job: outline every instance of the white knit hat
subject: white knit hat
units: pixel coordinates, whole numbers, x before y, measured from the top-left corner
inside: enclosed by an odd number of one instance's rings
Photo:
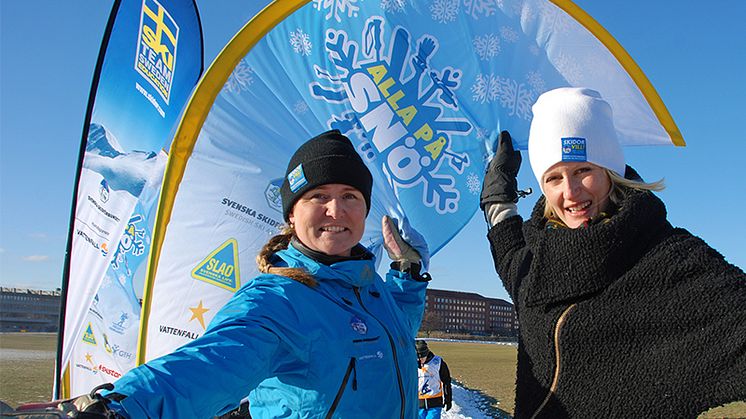
[[[579,162],[586,161],[611,170],[624,177],[625,159],[614,128],[612,110],[609,104],[603,100],[597,91],[586,88],[568,88],[553,89],[541,94],[532,108],[533,118],[530,128],[528,147],[530,163],[535,176],[541,188],[543,174],[557,162]]]

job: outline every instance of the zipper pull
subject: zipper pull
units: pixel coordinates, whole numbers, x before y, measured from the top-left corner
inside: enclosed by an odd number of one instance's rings
[[[356,358],[352,358],[353,368],[353,375],[352,388],[355,392],[357,390],[357,386],[356,369]]]

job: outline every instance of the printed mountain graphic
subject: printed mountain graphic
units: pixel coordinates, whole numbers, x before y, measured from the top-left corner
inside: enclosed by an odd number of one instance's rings
[[[84,162],[84,168],[97,172],[105,178],[109,186],[113,190],[127,191],[133,196],[138,197],[149,180],[159,178],[163,171],[165,163],[165,156],[160,156],[154,152],[132,151],[127,153],[112,134],[108,132],[102,124],[90,123],[89,131]]]
[[[89,127],[88,140],[87,138],[86,152],[101,155],[99,156],[114,158],[126,153],[124,150],[116,139],[112,134],[107,132],[103,126],[92,122]]]

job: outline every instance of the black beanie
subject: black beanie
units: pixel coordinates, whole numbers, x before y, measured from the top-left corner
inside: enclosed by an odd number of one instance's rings
[[[427,344],[425,340],[418,339],[415,343],[416,350],[417,356],[418,358],[422,358],[426,357],[429,353],[430,352]]]
[[[338,130],[333,130],[322,133],[302,144],[290,159],[280,191],[283,205],[283,214],[285,221],[289,221],[289,215],[295,203],[306,191],[325,184],[344,184],[354,187],[363,194],[369,212],[371,204],[372,175],[360,156],[356,151],[350,140]]]

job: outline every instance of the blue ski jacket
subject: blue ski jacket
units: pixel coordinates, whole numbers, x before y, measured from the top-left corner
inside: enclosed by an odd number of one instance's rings
[[[275,254],[289,267],[304,267],[319,281],[317,287],[310,287],[291,279],[276,275],[260,275],[240,289],[212,320],[204,335],[171,353],[135,368],[116,381],[114,389],[108,392],[126,396],[110,406],[128,418],[210,418],[234,409],[248,394],[252,418],[416,418],[418,408],[416,355],[413,342],[420,325],[424,309],[426,282],[415,281],[407,274],[391,269],[385,282],[376,274],[374,260],[353,260],[323,265],[306,256],[291,246]]]

